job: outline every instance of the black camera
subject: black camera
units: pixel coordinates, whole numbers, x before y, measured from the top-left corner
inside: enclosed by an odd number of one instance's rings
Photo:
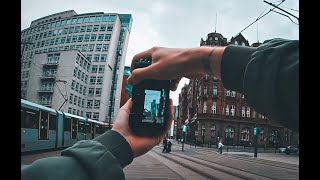
[[[147,79],[132,87],[132,100],[133,102],[130,114],[129,115],[129,126],[133,133],[139,136],[145,136],[152,137],[157,136],[165,132],[167,126],[169,115],[169,100],[170,84],[170,80],[161,80]],[[134,64],[134,69],[147,67],[147,66],[151,65],[151,61],[142,59]]]

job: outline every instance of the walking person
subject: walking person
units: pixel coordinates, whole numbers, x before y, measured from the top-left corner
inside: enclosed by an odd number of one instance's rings
[[[166,136],[163,141],[163,151],[161,152],[166,152],[167,150],[167,141]]]
[[[222,140],[221,138],[218,145],[219,153],[222,154],[222,149],[224,145],[222,144]]]

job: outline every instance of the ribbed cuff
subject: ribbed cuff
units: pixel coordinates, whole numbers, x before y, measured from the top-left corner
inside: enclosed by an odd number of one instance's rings
[[[221,78],[223,85],[226,89],[237,91],[241,93],[243,93],[243,83],[244,75],[247,65],[251,59],[251,55],[258,49],[254,47],[249,47],[234,45],[230,45],[226,47],[222,56],[221,63]]]
[[[133,159],[133,154],[132,150],[130,146],[124,137],[119,133],[115,131],[111,130],[110,130],[94,139],[92,139],[99,142],[103,145],[119,160],[121,166],[124,167],[131,163]]]

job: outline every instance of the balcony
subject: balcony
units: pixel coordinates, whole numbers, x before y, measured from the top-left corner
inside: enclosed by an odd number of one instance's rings
[[[51,106],[52,102],[53,101],[40,101],[39,104],[45,106]]]
[[[58,61],[53,61],[51,62],[47,62],[44,64],[42,65],[45,66],[58,66]]]
[[[45,88],[39,88],[41,89],[37,92],[42,93],[53,93],[53,87],[47,87]]]
[[[44,74],[39,78],[42,79],[55,79],[56,78],[56,74]]]

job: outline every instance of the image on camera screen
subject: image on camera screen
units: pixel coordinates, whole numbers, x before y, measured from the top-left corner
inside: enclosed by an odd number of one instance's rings
[[[159,91],[157,90],[145,90],[145,97],[144,106],[143,117],[142,122],[146,122],[150,123],[159,124],[164,123],[164,111],[166,99],[166,95],[164,90]]]

